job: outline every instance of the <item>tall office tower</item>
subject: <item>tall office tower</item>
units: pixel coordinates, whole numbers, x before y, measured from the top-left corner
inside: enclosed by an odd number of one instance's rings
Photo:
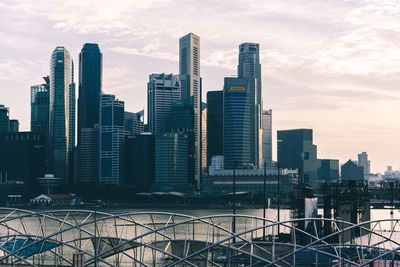
[[[155,179],[154,190],[167,192],[174,191],[183,192],[188,189],[188,142],[187,135],[183,133],[168,133],[156,136],[155,141]]]
[[[154,183],[154,171],[155,169],[154,164],[155,154],[154,135],[150,133],[137,133],[139,134],[127,136],[125,142],[125,167],[126,165],[125,174],[125,186],[131,186],[134,192],[146,192],[150,191],[151,187]]]
[[[147,94],[148,122],[149,131],[154,134],[159,134],[169,132],[170,128],[171,120],[171,111],[172,105],[180,100],[181,96],[181,91],[179,79],[179,75],[166,74],[151,74],[149,78]]]
[[[38,188],[37,179],[38,178],[43,176],[45,172],[45,145],[46,139],[44,133],[20,132],[16,133],[8,133],[0,134],[0,176],[5,177],[10,181],[22,181],[29,186],[29,190],[36,193]]]
[[[9,129],[9,109],[3,105],[0,105],[0,133],[8,133]]]
[[[13,120],[9,120],[9,132],[11,133],[15,133],[19,132],[19,121],[15,119],[11,119]]]
[[[125,112],[124,116],[125,124],[125,129],[128,133],[128,135],[133,136],[144,132],[144,120],[143,122],[144,116],[144,110],[142,110],[136,113],[129,112]]]
[[[79,165],[79,182],[83,183],[87,183],[98,182],[99,178],[98,173],[99,167],[99,128],[97,124],[94,128],[81,128],[80,140],[79,149],[79,162],[75,163]]]
[[[223,99],[223,145],[224,165],[226,169],[233,169],[236,162],[241,165],[254,163],[251,156],[250,141],[250,115],[249,117],[250,109],[250,96],[251,96],[248,79],[234,78],[225,78],[224,82]]]
[[[266,163],[267,168],[271,168],[272,166],[272,110],[270,109],[268,110],[264,110],[262,116],[262,123],[263,133],[262,138],[263,150],[262,148],[263,154],[263,158],[265,165]]]
[[[49,111],[49,137],[50,159],[50,170],[57,177],[61,178],[63,183],[69,183],[72,176],[70,170],[71,156],[75,143],[75,95],[74,72],[74,66],[72,58],[68,50],[63,47],[56,47],[51,56],[50,76]]]
[[[37,133],[43,133],[47,136],[49,132],[49,76],[43,78],[46,83],[31,86],[31,121],[30,119],[31,127],[31,131]]]
[[[278,163],[280,168],[297,169],[299,170],[301,182],[308,183],[314,186],[318,180],[317,146],[313,144],[313,129],[295,129],[293,130],[286,130],[278,131],[277,136]]]
[[[219,91],[211,91],[207,92],[207,162],[209,166],[211,163],[211,158],[214,156],[223,156],[223,91],[221,90]]]
[[[200,38],[192,33],[190,33],[179,39],[179,71],[181,83],[182,96],[182,100],[187,99],[192,99],[194,114],[194,126],[193,130],[194,136],[194,151],[188,153],[193,154],[194,166],[194,176],[198,188],[200,185],[201,181],[201,104],[202,100],[201,99],[202,92],[200,70]]]
[[[203,102],[202,101],[201,114],[201,158],[202,156],[201,162],[201,166],[203,171],[206,171],[208,165],[207,164],[207,104]]]
[[[80,133],[82,128],[92,128],[99,123],[99,107],[102,83],[102,54],[100,51],[98,44],[85,43],[82,48],[79,57],[79,88],[78,111],[78,146],[80,142]]]
[[[367,175],[371,173],[370,166],[370,161],[368,159],[368,154],[365,152],[361,152],[363,153],[358,154],[358,166],[360,166],[364,168],[364,175]]]
[[[258,166],[262,166],[263,162],[262,157],[263,156],[262,149],[262,94],[261,67],[259,53],[259,44],[255,43],[242,43],[239,47],[238,78],[245,78],[249,79],[250,108],[250,122],[251,126],[250,131],[250,141],[251,161]]]
[[[188,150],[188,155],[189,159],[186,164],[188,164],[187,169],[188,174],[187,177],[188,182],[193,189],[197,189],[197,183],[195,179],[195,172],[194,149],[194,113],[193,104],[191,99],[184,99],[184,100],[177,102],[172,105],[171,111],[171,115],[170,132],[178,133],[182,133],[187,135]]]
[[[126,133],[124,127],[124,102],[117,99],[112,95],[105,94],[101,96],[100,111],[100,149],[99,153],[100,157],[100,182],[102,183],[120,185],[123,183],[124,173],[124,146]]]

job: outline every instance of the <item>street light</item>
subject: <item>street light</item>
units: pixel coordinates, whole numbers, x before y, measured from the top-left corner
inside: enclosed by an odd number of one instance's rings
[[[233,173],[233,213],[232,230],[233,232],[236,236],[236,169],[238,164],[237,160],[234,164]],[[233,239],[233,243],[235,243],[235,236]]]
[[[266,211],[266,178],[267,178],[266,174],[267,162],[264,162],[264,174],[263,191],[263,223],[263,240],[265,240],[265,229]]]
[[[277,216],[278,224],[278,236],[279,238],[280,230],[280,209],[281,203],[280,186],[280,167],[278,162],[277,167],[278,174],[277,179],[277,183],[278,199],[278,205],[277,209],[278,208],[277,212],[278,212]]]

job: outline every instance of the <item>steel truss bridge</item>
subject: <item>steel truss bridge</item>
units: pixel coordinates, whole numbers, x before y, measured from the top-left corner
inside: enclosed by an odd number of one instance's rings
[[[218,215],[195,217],[179,214],[160,212],[137,212],[118,214],[86,210],[57,210],[37,212],[25,210],[0,208],[0,266],[275,266],[379,266],[400,266],[400,221],[385,219],[361,223],[356,225],[343,221],[317,218],[313,219],[301,219],[279,222],[247,215]]]

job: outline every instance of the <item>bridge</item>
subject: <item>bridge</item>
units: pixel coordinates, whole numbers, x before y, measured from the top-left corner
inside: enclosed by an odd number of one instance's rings
[[[0,266],[275,266],[375,266],[400,266],[400,221],[395,219],[384,219],[354,224],[345,221],[317,218],[297,219],[279,222],[249,215],[216,215],[199,217],[163,212],[136,212],[117,214],[87,210],[56,210],[35,212],[27,210],[0,208]]]

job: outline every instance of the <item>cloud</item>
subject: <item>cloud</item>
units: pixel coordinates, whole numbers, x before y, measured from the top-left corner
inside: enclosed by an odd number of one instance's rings
[[[124,100],[129,110],[137,110],[146,105],[146,85],[149,74],[153,72],[176,72],[178,68],[178,39],[189,31],[201,36],[201,65],[204,91],[222,88],[224,76],[229,76],[236,73],[239,43],[248,41],[260,43],[261,52],[264,98],[265,106],[274,108],[274,124],[276,128],[313,127],[322,156],[344,158],[361,150],[369,150],[377,158],[379,169],[392,162],[400,152],[399,147],[388,148],[399,140],[395,135],[400,129],[391,119],[398,114],[400,93],[397,86],[400,82],[400,2],[396,0],[322,1],[316,0],[233,0],[229,1],[193,0],[110,1],[106,0],[66,1],[0,0],[0,40],[0,96],[21,119],[27,130],[29,113],[16,102],[13,98],[29,98],[29,86],[40,81],[40,77],[48,73],[50,54],[56,45],[65,45],[73,56],[77,67],[79,50],[84,42],[98,42],[104,55],[104,90]],[[12,90],[16,96],[5,93],[4,87]]]

